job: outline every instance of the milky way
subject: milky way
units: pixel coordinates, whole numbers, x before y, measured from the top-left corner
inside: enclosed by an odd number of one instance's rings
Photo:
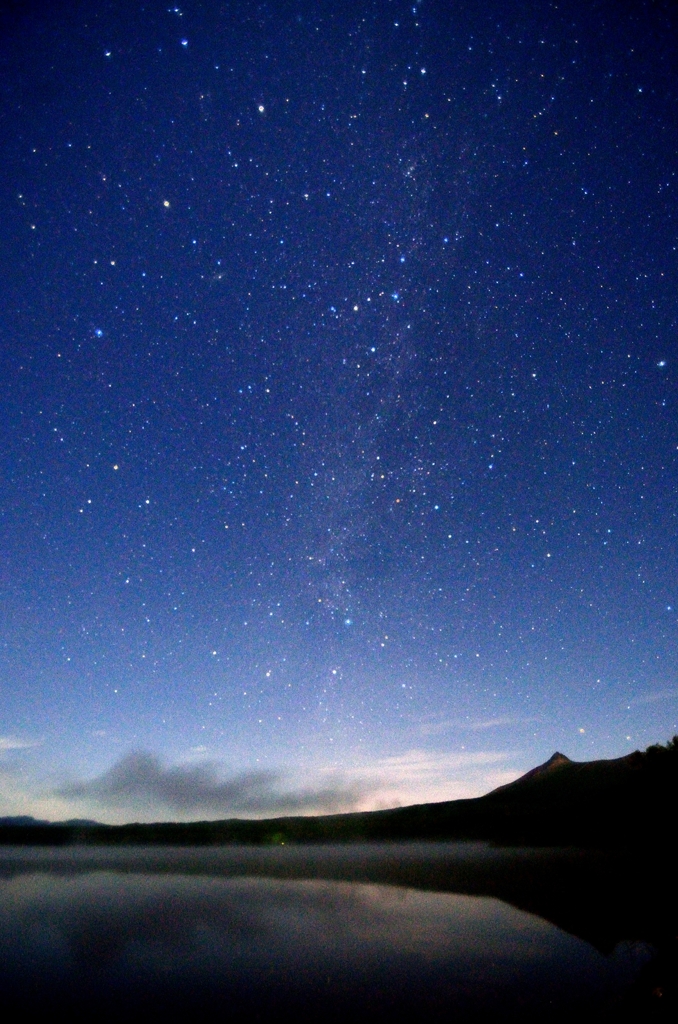
[[[483,792],[561,749],[575,759],[619,756],[678,731],[676,548],[678,425],[676,413],[676,179],[678,62],[675,9],[669,3],[357,2],[320,2],[54,5],[35,1],[0,16],[2,265],[0,330],[2,401],[0,748],[5,813],[172,816],[161,795],[176,777],[205,812],[205,792],[244,792],[260,777],[272,809],[378,805]],[[138,776],[114,795],[106,780],[152,763],[152,789]],[[267,810],[259,788],[252,814]]]

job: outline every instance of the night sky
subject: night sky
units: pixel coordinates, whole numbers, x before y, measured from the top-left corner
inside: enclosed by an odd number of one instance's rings
[[[678,732],[678,519],[678,12],[671,2],[475,0],[275,0],[255,2],[33,2],[0,4],[0,467],[0,813],[122,820],[337,810],[481,794],[561,750],[573,759],[619,756]]]

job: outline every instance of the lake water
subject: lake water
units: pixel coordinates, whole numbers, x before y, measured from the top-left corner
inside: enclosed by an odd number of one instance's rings
[[[185,849],[85,848],[68,849],[0,848],[0,989],[3,1007],[46,1012],[59,1008],[131,1019],[199,1013],[206,1020],[270,1020],[292,1015],[296,1021],[394,1021],[549,1020],[573,1017],[599,1020],[616,1010],[652,951],[646,944],[618,939],[606,950],[519,906],[533,898],[549,901],[561,883],[581,886],[582,871],[591,875],[591,864],[573,851],[501,851],[477,844],[405,844],[389,846]],[[512,902],[485,893],[510,892]]]

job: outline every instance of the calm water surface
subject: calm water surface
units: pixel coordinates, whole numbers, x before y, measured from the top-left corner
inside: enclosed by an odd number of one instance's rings
[[[650,954],[645,946],[622,941],[606,953],[544,919],[493,896],[439,890],[443,888],[487,888],[487,879],[538,877],[543,862],[519,851],[498,852],[475,844],[413,844],[401,847],[146,850],[6,848],[0,851],[0,988],[5,1007],[48,1010],[58,1008],[149,1019],[149,1012],[182,1017],[197,1011],[211,1020],[267,1020],[290,1013],[298,1020],[541,1020],[563,1015],[597,1019],[618,1002]]]

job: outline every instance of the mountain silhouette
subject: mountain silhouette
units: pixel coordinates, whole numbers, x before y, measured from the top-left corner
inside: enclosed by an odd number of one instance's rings
[[[387,810],[316,816],[294,816],[260,820],[233,819],[187,823],[159,823],[110,826],[87,822],[18,824],[0,823],[0,844],[17,843],[64,845],[69,843],[211,845],[230,843],[258,844],[422,840],[482,840],[521,845],[556,845],[605,846],[659,844],[672,840],[673,815],[678,793],[678,737],[665,746],[658,745],[615,759],[576,762],[559,752],[518,779],[479,798],[415,805]]]

